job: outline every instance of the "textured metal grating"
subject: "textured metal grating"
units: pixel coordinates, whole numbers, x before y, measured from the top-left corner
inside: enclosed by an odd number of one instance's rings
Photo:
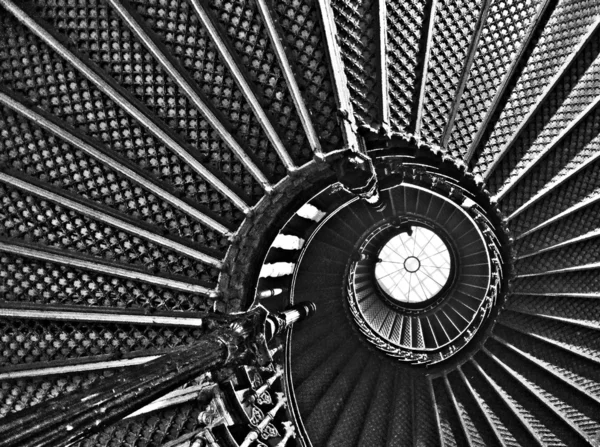
[[[403,133],[407,131],[411,115],[411,110],[418,98],[413,97],[416,87],[415,69],[418,62],[417,58],[424,17],[425,0],[419,0],[408,2],[399,2],[388,6],[387,25],[388,55],[387,65],[389,80],[389,91],[391,131]]]
[[[327,151],[341,148],[343,143],[341,131],[337,123],[337,108],[333,91],[332,81],[327,62],[328,55],[322,35],[322,31],[317,10],[316,0],[299,1],[295,0],[284,0],[277,3],[275,7],[284,36],[283,36],[292,53],[293,59],[296,63],[304,84],[304,93],[308,107],[312,114],[315,127],[324,150]]]
[[[548,411],[544,405],[527,393],[519,382],[515,380],[503,369],[482,354],[476,356],[477,361],[495,386],[503,400],[510,404],[517,415],[528,424],[528,430],[540,441],[545,444],[556,445],[561,445],[561,440],[555,432],[557,427],[553,426],[554,430],[549,429],[557,421],[549,417]]]
[[[480,40],[463,96],[458,111],[447,149],[453,157],[462,158],[466,153],[488,109],[492,104],[493,99],[511,63],[518,53],[531,25],[544,2],[543,0],[494,0],[491,4],[486,22],[481,33]]]
[[[176,236],[188,238],[195,242],[217,250],[223,250],[229,245],[225,238],[157,197],[142,186],[134,183],[103,164],[38,127],[33,123],[22,119],[13,111],[0,107],[0,163],[2,167],[21,172],[68,192],[100,203],[128,216],[155,226]],[[208,194],[196,196],[208,205]]]
[[[143,325],[70,322],[20,319],[13,318],[9,319],[0,318],[4,330],[0,337],[1,366],[22,366],[34,364],[45,366],[48,362],[61,361],[69,359],[90,359],[102,355],[102,360],[120,358],[127,354],[144,355],[167,349],[193,344],[205,331],[198,328],[183,328]]]
[[[205,329],[140,323],[157,312],[184,317],[186,312],[235,311],[251,300],[255,266],[277,226],[326,174],[327,163],[312,162],[313,150],[336,151],[365,135],[367,147],[401,146],[412,131],[418,142],[441,146],[440,171],[469,157],[467,176],[478,173],[504,213],[515,241],[516,269],[510,296],[482,351],[455,367],[430,376],[401,368],[357,340],[342,304],[340,281],[359,233],[351,221],[375,222],[377,213],[362,206],[354,215],[339,213],[340,228],[305,242],[323,244],[308,258],[307,279],[294,294],[326,297],[313,330],[298,328],[293,333],[294,385],[297,404],[314,445],[522,446],[595,444],[599,433],[600,393],[598,323],[600,228],[600,109],[585,109],[598,102],[600,5],[594,0],[331,0],[195,0],[211,19],[205,22],[190,0],[37,0],[27,3],[0,0],[7,9],[24,8],[20,20],[0,9],[0,236],[3,248],[0,255],[0,416],[82,389],[89,389],[118,370],[88,370],[191,345]],[[172,407],[120,422],[77,444],[81,447],[160,447],[199,427],[197,402]],[[439,331],[423,336],[432,321],[420,316],[389,321],[378,307],[369,308],[375,322],[396,336],[423,346]],[[389,214],[432,206],[405,196],[401,209],[384,211]],[[295,215],[293,233],[317,222]],[[90,311],[105,318],[138,323],[88,322]],[[297,260],[297,251],[280,249],[272,255]],[[140,24],[138,30],[121,17],[127,9]],[[75,56],[71,61],[61,45],[52,47],[52,34]],[[317,258],[330,259],[325,271],[314,267]],[[61,374],[44,376],[47,367],[65,368]],[[354,116],[361,132],[354,133],[347,108]],[[386,141],[388,111],[393,139]],[[281,284],[288,278],[272,278],[269,284]],[[585,265],[580,272],[560,270]],[[291,66],[280,65],[284,52]],[[295,162],[300,171],[287,177]],[[200,113],[205,100],[208,119]]]
[[[214,0],[210,2],[213,11],[226,32],[249,75],[256,85],[260,86],[265,109],[269,112],[285,138],[286,147],[298,165],[306,164],[313,156],[307,144],[305,135],[280,67],[256,5],[255,1],[250,0],[241,2]]]
[[[422,129],[422,136],[428,143],[441,145],[442,135],[449,119],[449,115],[457,93],[457,89],[464,71],[469,49],[475,37],[474,33],[481,10],[482,0],[461,0],[454,2],[439,2],[435,14],[431,52],[428,69]]]
[[[103,371],[95,371],[76,374],[63,374],[59,376],[54,376],[38,378],[29,378],[9,379],[0,381],[0,418],[11,412],[16,412],[54,398],[83,389],[88,389],[98,383],[102,378],[109,377],[120,370],[105,370]]]
[[[197,295],[155,286],[139,281],[116,277],[60,265],[49,262],[40,262],[6,253],[0,253],[0,291],[3,301],[43,304],[52,304],[118,308],[141,308],[159,311],[196,311],[209,310],[215,300],[202,295]]]
[[[76,7],[61,2],[56,7],[39,7],[38,12],[56,28],[76,44],[77,49],[99,65],[122,86],[145,105],[171,128],[186,136],[187,141],[218,170],[238,185],[243,184],[245,192],[252,197],[261,196],[260,188],[249,175],[238,178],[244,170],[227,147],[214,132],[200,113],[190,103],[185,95],[142,44],[109,7],[101,1]],[[267,157],[267,142],[241,94],[235,87],[233,79],[211,74],[211,78],[223,83],[210,90],[220,91],[219,104],[227,105],[227,109],[238,109],[236,114],[240,120],[247,119],[246,128],[236,125],[252,152],[258,153],[259,143],[263,144],[263,158]],[[275,175],[276,166],[270,165],[270,172]],[[156,13],[163,15],[167,12],[159,8]],[[273,153],[271,162],[277,162],[278,158]],[[283,174],[283,167],[279,167],[279,175]],[[213,70],[220,66],[216,60]]]
[[[0,64],[0,80],[2,84],[24,95],[55,116],[75,126],[101,141],[111,149],[148,171],[151,176],[165,181],[199,203],[205,202],[209,208],[226,216],[235,214],[234,206],[148,132],[63,60],[36,37],[32,35],[7,14],[1,14],[2,27],[7,31],[0,36],[0,47],[4,49],[0,54],[4,59]],[[44,72],[43,76],[36,75]]]
[[[105,429],[99,434],[88,438],[74,445],[78,447],[111,447],[115,446],[124,447],[158,446],[174,440],[185,434],[198,429],[200,425],[198,421],[200,410],[194,403],[185,403],[149,414],[126,420]]]
[[[339,34],[338,38],[349,88],[355,113],[358,123],[374,127],[380,122],[381,117],[378,108],[381,100],[378,93],[378,82],[377,74],[379,69],[378,48],[378,2],[374,0],[355,0],[351,1],[335,1],[331,3]]]
[[[600,163],[595,163],[586,168],[577,175],[554,190],[540,201],[515,218],[512,226],[517,234],[545,221],[555,215],[569,209],[572,205],[588,199],[591,200],[598,198],[600,181]]]
[[[540,157],[544,151],[568,124],[594,100],[594,93],[598,87],[598,79],[600,64],[598,57],[600,53],[600,44],[597,39],[592,39],[576,59],[574,64],[564,75],[556,86],[550,98],[541,104],[539,112],[536,116],[536,120],[527,126],[524,130],[521,137],[516,140],[513,148],[490,179],[490,187],[492,192],[496,192],[505,184],[523,174],[525,170]],[[522,189],[529,188],[533,192],[534,188],[529,179],[525,179]],[[507,198],[507,202],[512,204],[514,199]],[[579,145],[570,151],[580,149]],[[522,203],[516,202],[513,207]]]
[[[540,374],[531,367],[527,368],[522,359],[512,352],[503,347],[498,347],[497,342],[489,342],[488,348],[493,356],[505,366],[509,373],[510,379],[520,383],[529,391],[523,394],[531,399],[540,401],[538,413],[544,413],[544,417],[540,418],[548,431],[553,433],[553,438],[548,441],[549,443],[566,444],[576,439],[572,430],[556,412],[560,412],[561,416],[569,418],[575,425],[585,416],[567,404],[568,399],[560,400],[564,396],[559,397],[556,392],[548,393],[549,384],[546,377]],[[536,379],[534,371],[541,377]],[[549,439],[548,433],[544,439]],[[591,422],[588,418],[587,425]],[[567,390],[561,387],[563,391]]]
[[[595,335],[596,331],[538,317],[509,311],[498,333],[503,339],[512,344],[539,363],[542,367],[575,385],[590,397],[599,397],[600,391],[596,380],[597,370],[596,361],[597,363],[598,341]]]
[[[142,239],[137,236],[91,219],[75,211],[66,209],[58,204],[43,200],[29,194],[25,194],[0,182],[0,202],[3,212],[0,221],[0,235],[19,241],[47,246],[89,255],[125,265],[137,265],[155,274],[166,273],[191,277],[216,283],[218,271],[186,256]]]
[[[555,223],[549,225],[515,242],[515,247],[516,252],[522,254],[532,251],[545,248],[600,229],[600,204],[595,204],[574,213],[567,218],[559,220]]]
[[[559,2],[541,33],[530,55],[524,64],[517,83],[512,89],[499,117],[493,126],[489,138],[480,152],[475,163],[474,172],[479,173],[485,172],[493,158],[498,156],[501,149],[510,139],[527,114],[541,98],[543,92],[553,78],[558,74],[567,57],[573,53],[595,21],[600,8],[594,0],[569,0]]]
[[[600,242],[597,238],[590,240],[568,245],[564,247],[555,249],[544,253],[523,259],[515,264],[517,271],[521,274],[549,271],[554,270],[595,263],[600,261]]]
[[[596,293],[600,292],[600,278],[598,278],[597,272],[593,270],[587,270],[587,271],[563,273],[559,274],[520,278],[516,280],[514,286],[515,292],[524,293],[554,293],[558,294],[565,293]]]

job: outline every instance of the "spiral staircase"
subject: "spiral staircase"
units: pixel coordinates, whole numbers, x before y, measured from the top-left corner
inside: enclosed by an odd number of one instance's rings
[[[263,369],[244,368],[233,382],[218,375],[203,376],[162,399],[74,445],[81,446],[459,446],[600,446],[600,113],[600,3],[596,0],[75,0],[0,1],[0,417],[15,417],[24,409],[94,387],[163,355],[193,345],[209,330],[198,322],[208,314],[233,314],[261,305],[274,312],[304,300],[315,302],[318,313],[286,333],[275,364]],[[248,419],[258,436],[244,440],[243,427],[233,427],[191,444],[204,423],[202,392],[216,384],[235,397],[246,386],[257,405]],[[363,166],[367,160],[378,179],[378,207],[353,192],[340,176],[339,161],[350,156]],[[265,428],[258,423],[273,406],[284,414]]]

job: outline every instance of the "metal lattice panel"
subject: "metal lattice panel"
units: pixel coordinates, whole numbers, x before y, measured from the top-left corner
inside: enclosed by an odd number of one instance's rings
[[[284,363],[260,370],[233,369],[227,374],[212,373],[206,380],[228,394],[226,408],[248,423],[228,426],[230,439],[213,430],[219,444],[286,446],[365,445],[471,446],[596,445],[600,428],[599,258],[600,246],[599,4],[592,0],[209,0],[35,0],[28,2],[0,1],[0,417],[82,390],[92,393],[100,383],[196,344],[211,330],[210,313],[239,311],[259,302],[274,311],[306,298],[317,303],[317,316],[294,329],[290,344],[282,347]],[[435,227],[449,252],[447,283],[421,303],[406,302],[364,285],[375,279],[373,263],[406,261],[380,256],[384,238],[413,232],[416,224]],[[205,430],[198,416],[207,403],[198,394],[123,420],[73,445],[80,447],[181,446]],[[373,209],[357,198],[346,168],[362,161],[378,176],[379,197]],[[264,433],[255,427],[284,396],[283,422],[267,421]],[[369,344],[367,329],[402,344],[404,350]],[[277,370],[281,386],[250,399],[252,392]],[[477,229],[478,241],[458,221],[458,212]],[[419,242],[410,252],[415,259],[430,259]],[[457,204],[454,212],[437,205],[432,195]],[[384,273],[397,276],[402,268],[389,268]],[[452,270],[459,254],[461,270]],[[357,302],[346,299],[352,289]]]
[[[449,121],[451,111],[463,73],[469,67],[466,67],[468,54],[474,35],[482,4],[480,0],[467,0],[455,2],[440,2],[436,10],[433,36],[426,88],[422,132],[423,138],[428,142],[434,144],[441,144],[443,133]]]
[[[142,308],[160,311],[198,311],[210,309],[214,300],[202,295],[196,295],[166,288],[154,286],[141,281],[122,278],[65,266],[49,262],[37,262],[33,260],[4,253],[0,257],[0,263],[2,267],[0,292],[4,301],[43,304],[75,305],[114,308]]]
[[[235,178],[243,168],[235,162],[235,158],[188,99],[184,93],[117,15],[103,2],[96,5],[75,8],[66,4],[53,8],[40,8],[39,13],[76,44],[77,49],[99,65],[109,74],[170,127],[187,136],[187,141],[194,147],[222,173],[227,173],[234,184],[246,183],[243,188],[251,196],[260,194],[260,187],[249,177]],[[226,72],[216,59],[211,69],[224,73],[220,77],[210,72],[210,77],[219,84],[209,90],[221,91],[217,103],[228,110],[237,109],[234,115],[241,121],[245,118],[247,122],[245,130],[238,121],[234,124],[253,152],[259,152],[259,139],[266,141],[257,123],[252,121],[252,116],[241,92],[236,89],[233,79],[225,76]],[[167,12],[159,8],[156,12],[163,15]],[[85,24],[85,32],[80,31],[81,23]],[[269,166],[272,173],[276,170],[276,166]],[[208,43],[208,36],[204,35],[204,41]],[[262,158],[267,157],[266,148]],[[212,52],[203,48],[203,53]],[[197,40],[203,40],[201,34]],[[279,160],[273,155],[273,161]]]
[[[332,82],[328,67],[327,52],[323,42],[322,31],[316,6],[314,0],[300,1],[285,0],[277,3],[276,8],[280,25],[284,33],[283,37],[287,42],[304,84],[304,92],[307,104],[313,116],[313,120],[324,150],[332,150],[340,148],[343,144],[341,132],[336,122],[337,109],[332,89]]]
[[[305,135],[277,58],[255,2],[250,0],[239,4],[237,2],[216,0],[211,3],[211,7],[226,32],[242,62],[244,66],[248,68],[248,74],[256,84],[261,87],[265,107],[279,126],[285,139],[286,146],[298,164],[301,165],[309,161],[312,155],[307,143]]]
[[[574,203],[583,202],[588,200],[593,201],[598,197],[598,182],[600,182],[600,166],[597,164],[593,164],[585,169],[577,176],[566,182],[554,191],[547,195],[540,201],[516,217],[513,224],[516,232],[519,233],[543,223],[550,218],[560,213],[568,211]]]
[[[479,173],[484,172],[489,168],[489,162],[483,160],[491,160],[500,155],[504,146],[536,104],[540,102],[544,96],[546,89],[553,87],[551,83],[556,76],[560,76],[563,65],[579,48],[581,44],[586,42],[589,32],[594,29],[599,6],[593,1],[574,0],[558,2],[549,19],[542,31],[524,66],[517,83],[512,89],[501,114],[495,122],[489,138],[485,143],[478,158],[477,167],[474,171]]]
[[[414,96],[417,80],[414,73],[416,67],[425,5],[425,0],[420,0],[413,2],[400,2],[388,5],[387,26],[388,54],[387,66],[389,75],[389,99],[391,130],[397,132],[406,132],[410,121],[411,108],[416,101]]]
[[[25,319],[1,319],[6,332],[1,337],[2,366],[30,365],[35,363],[42,364],[69,359],[84,359],[99,356],[103,358],[118,358],[129,354],[140,355],[192,344],[204,333],[203,329],[187,328],[160,327],[145,325],[110,324],[52,321],[37,321]]]
[[[210,268],[195,260],[142,239],[136,236],[93,220],[73,210],[68,210],[58,204],[39,199],[32,195],[25,194],[0,182],[0,199],[4,212],[0,224],[0,235],[16,240],[58,248],[89,255],[124,264],[138,265],[157,275],[161,272],[193,277],[206,281],[216,282],[218,271]]]
[[[10,40],[2,48],[20,47],[33,53],[26,53],[21,56],[13,49],[4,54],[9,58],[17,58],[15,70],[10,59],[4,64],[5,69],[2,76],[3,84],[33,100],[44,109],[63,120],[86,130],[113,150],[149,171],[151,175],[166,181],[192,198],[208,199],[208,205],[215,211],[233,212],[234,207],[176,156],[138,124],[120,108],[35,37],[29,33],[8,14],[2,14],[7,31],[4,35]],[[45,76],[35,76],[37,72],[45,73]],[[18,41],[22,42],[22,47],[17,45]]]
[[[530,26],[534,21],[544,4],[542,0],[513,1],[498,0],[492,2],[474,59],[469,78],[461,101],[448,145],[448,150],[454,157],[459,158],[465,155],[480,124],[493,101],[494,96],[510,65],[521,49],[522,42],[528,34]]]
[[[380,101],[377,89],[378,54],[377,15],[378,2],[369,0],[349,1],[336,1],[331,3],[340,35],[340,43],[346,74],[355,112],[359,121],[371,127],[378,122],[379,115],[378,108]]]

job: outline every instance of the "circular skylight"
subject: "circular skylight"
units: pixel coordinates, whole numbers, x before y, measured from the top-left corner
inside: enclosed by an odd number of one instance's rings
[[[375,268],[375,277],[380,287],[393,299],[403,303],[414,304],[422,303],[436,296],[446,284],[449,278],[451,269],[451,257],[447,246],[437,234],[427,228],[419,226],[412,226],[412,234],[405,232],[396,235],[387,242],[379,253],[379,259]]]

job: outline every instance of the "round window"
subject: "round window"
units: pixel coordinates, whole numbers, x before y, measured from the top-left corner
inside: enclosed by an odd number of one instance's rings
[[[384,245],[379,254],[379,258],[375,268],[375,277],[382,290],[391,298],[401,303],[414,304],[421,304],[435,297],[444,287],[449,280],[451,269],[451,256],[448,248],[442,239],[434,232],[427,228],[419,226],[412,226],[412,233],[404,232],[393,237]]]

